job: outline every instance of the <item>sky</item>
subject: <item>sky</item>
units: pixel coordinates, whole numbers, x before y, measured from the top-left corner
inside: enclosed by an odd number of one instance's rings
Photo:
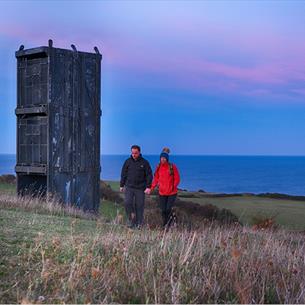
[[[170,147],[172,154],[221,155],[305,155],[305,1],[147,1],[26,1],[0,1],[0,126],[1,134],[0,153],[16,153],[16,118],[14,112],[16,105],[16,61],[14,53],[22,43],[27,48],[47,45],[48,39],[53,39],[54,47],[69,48],[72,43],[81,51],[92,51],[96,45],[102,54],[102,90],[101,107],[103,112],[101,126],[101,153],[106,154],[129,154],[131,144],[140,144],[143,154],[159,154],[164,146]]]

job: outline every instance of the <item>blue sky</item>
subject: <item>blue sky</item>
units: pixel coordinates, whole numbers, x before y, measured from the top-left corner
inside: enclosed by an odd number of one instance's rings
[[[101,149],[104,154],[127,154],[132,144],[140,144],[145,154],[158,154],[164,146],[169,146],[174,154],[295,155],[305,155],[305,1],[154,1],[149,2],[129,1],[0,1],[0,126],[2,137],[0,153],[15,153],[16,121],[14,111],[16,104],[16,61],[14,53],[22,43],[28,48],[47,44],[49,38],[53,39],[55,47],[68,48],[73,42],[79,50],[91,51],[96,44],[103,54],[102,69],[102,130]]]

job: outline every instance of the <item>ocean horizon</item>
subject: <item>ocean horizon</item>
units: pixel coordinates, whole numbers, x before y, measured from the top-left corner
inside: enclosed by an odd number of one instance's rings
[[[291,195],[305,195],[305,156],[243,155],[171,155],[169,160],[177,165],[181,176],[181,182],[178,188],[194,191],[203,190],[208,192],[225,193],[279,193]],[[130,155],[112,155],[106,154],[101,156],[101,179],[118,181],[120,178],[120,173],[122,165],[125,160]],[[12,154],[0,154],[0,175],[7,174],[15,174],[14,169],[16,159],[16,155]],[[159,155],[154,155],[146,154],[142,156],[150,162],[153,172],[159,161]]]

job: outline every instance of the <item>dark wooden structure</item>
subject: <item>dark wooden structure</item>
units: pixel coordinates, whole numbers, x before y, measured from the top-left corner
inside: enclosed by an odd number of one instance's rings
[[[101,112],[100,108],[101,56],[97,48],[94,48],[95,53],[80,52],[71,44],[72,50],[54,48],[51,39],[48,46],[26,49],[22,45],[16,53],[17,63],[17,107],[15,111],[17,118],[17,163],[15,169],[17,176],[17,191],[19,195],[29,194],[44,195],[48,193],[57,194],[62,202],[76,206],[86,211],[98,211],[99,205],[100,155],[100,120]]]

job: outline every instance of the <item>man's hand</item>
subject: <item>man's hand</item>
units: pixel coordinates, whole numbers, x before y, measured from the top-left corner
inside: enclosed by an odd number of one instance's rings
[[[120,192],[124,192],[124,187],[120,187]]]
[[[151,191],[151,189],[150,188],[146,188],[144,192],[146,194],[150,195]]]

